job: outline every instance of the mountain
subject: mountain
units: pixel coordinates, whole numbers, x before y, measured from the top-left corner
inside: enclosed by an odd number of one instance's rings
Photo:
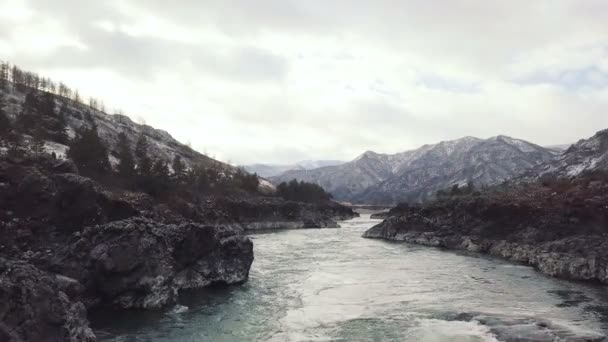
[[[99,136],[109,151],[110,161],[114,165],[118,163],[118,137],[120,133],[125,133],[130,146],[135,146],[137,139],[141,134],[145,135],[148,141],[148,153],[156,159],[162,159],[170,165],[175,156],[179,155],[186,166],[190,167],[194,164],[199,164],[227,169],[233,167],[208,157],[177,141],[168,132],[143,124],[134,123],[128,116],[120,114],[108,114],[103,111],[82,103],[57,95],[52,96],[55,105],[65,120],[66,131],[69,138],[73,138],[77,132],[85,128],[89,128],[95,125]],[[18,117],[22,115],[27,93],[31,92],[39,99],[50,94],[44,91],[15,85],[0,88],[0,94],[4,99],[6,103],[4,110],[9,118],[13,121],[17,121]],[[68,148],[65,141],[58,139],[47,138],[44,144],[45,151],[53,152],[60,157],[64,157]]]
[[[567,150],[573,144],[559,144],[555,145],[543,146],[545,148],[557,154],[560,154]]]
[[[314,169],[327,166],[332,166],[339,165],[344,163],[343,161],[331,160],[306,160],[291,164],[258,164],[244,165],[243,168],[248,172],[252,173],[256,173],[262,177],[271,177],[278,176],[287,171],[294,170],[307,170]]]
[[[608,128],[597,133],[588,139],[583,139],[572,145],[555,160],[539,166],[530,172],[530,174],[537,177],[540,175],[550,174],[560,177],[575,177],[580,175],[585,172],[600,170],[608,170]]]
[[[341,165],[325,167],[306,171],[288,171],[277,177],[272,178],[273,183],[295,179],[317,183],[333,194],[336,199],[360,203],[390,204],[401,201],[421,201],[431,196],[437,191],[457,184],[462,186],[472,181],[476,186],[496,184],[519,174],[532,167],[556,159],[555,153],[550,150],[523,140],[502,136],[485,139],[466,137],[451,141],[444,141],[437,144],[423,146],[417,149],[391,155],[377,153],[370,151],[364,153],[352,161]]]

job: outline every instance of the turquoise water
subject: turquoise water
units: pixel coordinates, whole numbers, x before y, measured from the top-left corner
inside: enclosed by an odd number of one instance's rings
[[[527,267],[479,256],[461,254],[432,248],[360,238],[362,232],[378,222],[366,216],[343,222],[342,229],[294,230],[252,235],[255,247],[255,259],[248,283],[241,286],[211,289],[183,294],[180,305],[165,313],[100,313],[94,316],[94,326],[99,337],[105,341],[396,341],[574,341],[603,340],[608,328],[608,294],[604,288],[549,278]]]

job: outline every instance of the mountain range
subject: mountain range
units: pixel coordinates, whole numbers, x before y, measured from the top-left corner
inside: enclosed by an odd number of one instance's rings
[[[463,186],[471,182],[476,186],[494,185],[517,176],[533,168],[539,168],[543,165],[550,165],[560,159],[561,153],[553,148],[546,148],[523,140],[501,135],[486,139],[470,137],[423,146],[417,149],[395,154],[383,154],[367,151],[352,161],[340,165],[323,167],[311,170],[291,170],[269,179],[276,183],[295,179],[319,184],[334,195],[336,199],[355,203],[392,204],[402,201],[421,201],[430,197],[438,191],[456,185]],[[570,163],[573,157],[563,163]],[[564,153],[576,147],[580,142]]]
[[[274,184],[294,179],[320,184],[338,200],[356,203],[393,204],[402,201],[422,201],[431,197],[439,190],[457,185],[461,186],[471,183],[477,186],[494,185],[521,175],[534,179],[547,174],[568,177],[573,177],[586,171],[608,168],[608,130],[603,130],[592,137],[567,146],[552,146],[544,147],[522,140],[502,135],[486,139],[469,137],[422,146],[416,149],[395,154],[384,154],[368,151],[349,162],[333,160],[305,161],[287,165],[265,164],[246,165],[245,170],[267,178]],[[212,165],[227,169],[232,167],[197,152],[186,145],[180,143],[165,131],[134,122],[126,116],[118,114],[110,115],[101,110],[73,101],[62,101],[64,106],[61,110],[65,118],[68,136],[73,137],[78,130],[95,125],[101,139],[108,148],[111,163],[118,164],[118,134],[125,133],[131,146],[135,145],[136,139],[143,133],[149,141],[149,151],[156,158],[165,160],[169,165],[174,156],[180,156],[187,168],[197,164]],[[12,86],[10,91],[2,91],[5,101],[4,111],[13,121],[23,110],[26,92]],[[68,145],[51,139],[45,142],[45,149],[61,156],[65,154]],[[262,187],[270,192],[274,191],[272,185],[261,178]]]
[[[287,171],[296,170],[309,170],[327,166],[334,166],[339,165],[344,163],[344,161],[332,160],[303,160],[305,161],[300,161],[293,164],[257,164],[243,165],[242,167],[248,172],[252,173],[256,173],[262,177],[272,177],[277,176]]]

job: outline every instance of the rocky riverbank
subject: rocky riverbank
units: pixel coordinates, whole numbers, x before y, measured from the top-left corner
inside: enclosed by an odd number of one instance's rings
[[[310,204],[284,201],[274,197],[220,198],[211,197],[203,203],[194,204],[176,201],[160,202],[143,193],[107,187],[80,175],[70,161],[41,156],[34,158],[0,158],[0,291],[0,341],[95,341],[95,334],[89,327],[86,310],[99,308],[160,310],[175,305],[180,290],[200,288],[216,284],[238,284],[247,280],[253,259],[253,243],[243,234],[244,230],[275,228],[338,227],[336,221],[356,216],[352,210],[334,203]]]
[[[608,204],[608,181],[603,177],[583,177],[573,180],[554,181],[549,184],[526,184],[517,186],[507,192],[491,192],[431,202],[420,206],[403,206],[393,209],[384,221],[364,233],[365,238],[377,238],[451,249],[472,251],[500,257],[534,266],[543,273],[560,278],[596,282],[608,284]]]
[[[349,208],[331,201],[316,203],[306,203],[287,201],[278,198],[266,197],[257,197],[246,199],[237,200],[223,199],[209,202],[204,205],[204,212],[208,214],[203,220],[217,224],[229,226],[247,231],[282,229],[321,228],[339,228],[337,221],[347,220],[360,215]]]

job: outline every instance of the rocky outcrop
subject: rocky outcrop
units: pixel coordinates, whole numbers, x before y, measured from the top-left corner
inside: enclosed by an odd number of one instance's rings
[[[253,260],[253,247],[251,241],[234,230],[229,228],[206,226],[190,222],[178,224],[161,224],[148,219],[139,217],[86,228],[70,246],[66,251],[57,256],[51,269],[59,273],[75,279],[86,288],[82,299],[90,306],[97,305],[114,307],[124,309],[159,309],[175,303],[179,290],[200,288],[213,284],[237,284],[247,280],[250,266]]]
[[[389,212],[385,211],[381,212],[379,212],[371,214],[370,217],[372,219],[385,219],[390,216]]]
[[[248,230],[283,229],[316,228],[339,228],[337,221],[347,220],[359,215],[350,208],[334,202],[305,203],[286,201],[279,198],[268,197],[262,198],[258,197],[244,200],[233,200],[227,199],[209,200],[203,206],[203,221],[240,228]]]
[[[163,212],[146,195],[134,193],[110,192],[94,181],[71,172],[76,171],[69,162],[40,157],[15,160],[4,157],[0,159],[0,291],[0,341],[93,341],[95,337],[89,328],[86,318],[88,308],[107,306],[122,309],[160,309],[175,303],[181,289],[195,289],[214,284],[237,284],[247,280],[253,257],[252,242],[237,229],[196,223],[173,211]]]
[[[0,258],[0,341],[18,342],[23,341],[74,342],[92,342],[96,340],[95,335],[89,327],[85,307],[81,302],[75,301],[68,296],[64,284],[69,281],[66,277],[61,278],[38,269],[32,265],[21,261],[9,261]]]
[[[41,229],[47,229],[50,225],[55,226],[64,231],[74,231],[88,225],[97,224],[129,217],[139,214],[128,202],[113,199],[108,192],[107,194],[97,183],[90,179],[71,172],[76,170],[72,163],[64,160],[56,160],[46,157],[40,157],[36,159],[12,160],[5,158],[0,159],[0,209],[0,221],[6,221],[15,218],[43,223]]]
[[[531,265],[549,275],[569,279],[592,281],[608,284],[608,196],[608,183],[604,180],[581,178],[576,180],[550,185],[530,184],[521,186],[505,193],[486,193],[478,196],[455,198],[412,207],[403,206],[397,210],[391,210],[391,216],[365,233],[364,237],[385,239],[438,247],[484,253]]]

